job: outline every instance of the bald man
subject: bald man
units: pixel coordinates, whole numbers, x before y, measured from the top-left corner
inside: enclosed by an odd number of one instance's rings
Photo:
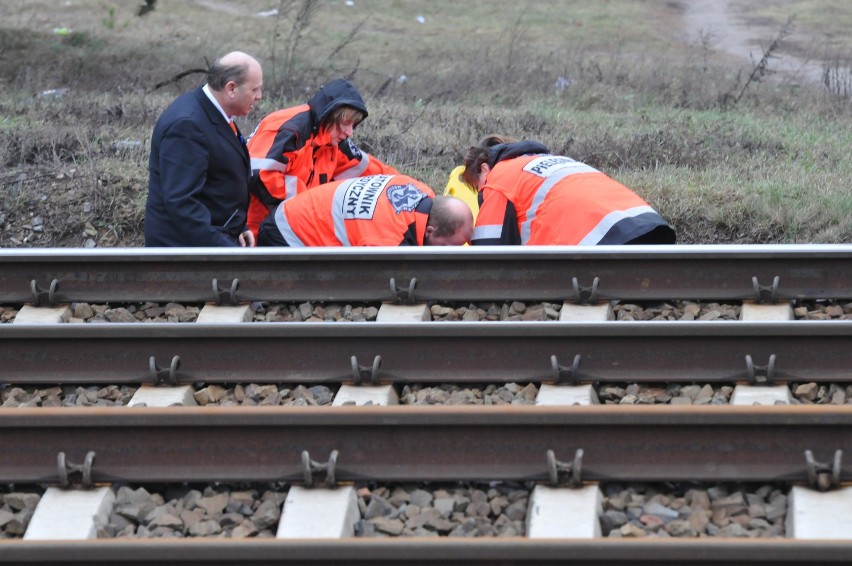
[[[262,96],[262,68],[256,59],[242,52],[231,52],[216,60],[210,68],[206,84],[177,98],[161,115],[153,130],[149,163],[149,190],[146,208],[144,229],[146,246],[185,247],[208,246],[255,246],[254,236],[245,227],[249,198],[250,159],[244,138],[234,122],[234,116],[246,116]]]

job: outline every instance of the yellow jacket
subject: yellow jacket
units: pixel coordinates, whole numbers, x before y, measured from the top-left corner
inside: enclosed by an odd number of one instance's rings
[[[458,198],[467,204],[471,210],[475,222],[479,211],[478,194],[479,193],[462,180],[461,175],[464,170],[464,166],[460,165],[453,169],[450,174],[444,194]]]

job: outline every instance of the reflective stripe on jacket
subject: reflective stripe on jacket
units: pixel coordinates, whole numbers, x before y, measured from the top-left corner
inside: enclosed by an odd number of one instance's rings
[[[564,156],[538,153],[507,158],[493,165],[481,190],[481,204],[472,241],[474,245],[500,244],[545,245],[581,245],[624,244],[651,231],[668,225],[644,200],[631,190],[592,167]]]
[[[305,104],[276,111],[264,117],[248,141],[252,169],[251,196],[246,226],[257,235],[259,224],[277,204],[307,189],[335,180],[375,174],[396,174],[396,170],[362,151],[349,138],[332,147],[330,133],[319,128],[323,119],[340,106],[350,106],[367,115],[366,107],[358,91],[348,81],[337,79],[324,86]]]
[[[373,175],[328,183],[280,203],[264,222],[264,230],[269,229],[272,221],[290,247],[319,246],[381,246],[422,245],[434,192],[423,183],[405,175]]]

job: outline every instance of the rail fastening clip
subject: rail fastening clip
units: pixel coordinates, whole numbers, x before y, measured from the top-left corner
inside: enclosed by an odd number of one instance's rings
[[[314,484],[314,473],[325,473],[325,483],[327,487],[331,488],[336,485],[335,472],[335,468],[339,452],[333,449],[330,454],[328,462],[324,464],[317,462],[311,459],[308,450],[303,450],[301,456],[303,470],[304,482],[307,487],[312,487]]]
[[[574,459],[572,463],[562,462],[556,459],[554,450],[547,450],[547,465],[550,484],[554,487],[558,486],[560,477],[571,476],[568,480],[568,484],[573,487],[579,487],[582,482],[581,475],[583,452],[583,448],[578,448],[575,453]]]
[[[375,355],[372,367],[359,366],[357,358],[354,354],[351,358],[351,366],[354,385],[361,385],[367,381],[372,385],[378,385],[378,371],[382,360],[380,355]]]
[[[842,455],[842,450],[839,449],[835,451],[833,464],[818,462],[815,461],[811,450],[806,450],[804,454],[806,459],[809,486],[823,492],[840,486],[840,475]]]
[[[59,478],[60,484],[62,488],[68,488],[71,484],[69,479],[69,475],[81,475],[80,485],[85,489],[89,489],[93,487],[92,476],[92,468],[95,455],[94,450],[87,453],[83,464],[73,464],[66,461],[65,453],[61,451],[57,455],[57,459]]]
[[[174,386],[178,385],[177,375],[176,374],[181,362],[179,356],[173,356],[169,368],[163,368],[157,365],[156,358],[152,355],[149,359],[149,372],[155,385],[163,385]]]
[[[556,355],[551,355],[551,365],[554,381],[557,383],[568,383],[576,386],[579,382],[579,369],[581,358],[581,354],[576,354],[573,359],[572,367],[561,366],[558,362],[558,359]]]
[[[594,277],[591,287],[581,287],[577,278],[573,276],[572,283],[574,294],[574,298],[577,304],[584,305],[588,305],[594,303],[596,300],[598,292],[598,288],[600,280],[599,277]]]
[[[212,278],[212,286],[213,292],[217,305],[221,306],[223,305],[234,306],[238,305],[237,293],[240,283],[238,278],[233,279],[231,285],[230,290],[222,290],[218,282],[218,278]]]
[[[394,297],[395,302],[406,304],[415,304],[415,299],[414,290],[417,283],[417,278],[412,278],[407,289],[401,289],[397,286],[395,278],[391,277],[389,281],[391,293]]]
[[[752,385],[756,385],[760,384],[767,385],[773,380],[775,369],[776,355],[771,353],[767,365],[763,366],[758,366],[754,365],[751,355],[746,355],[745,359],[748,373],[749,381]]]
[[[39,287],[36,280],[32,279],[30,285],[33,301],[39,306],[52,306],[56,304],[56,299],[55,295],[59,285],[59,279],[53,279],[50,284],[49,289],[46,290]]]
[[[758,303],[772,303],[776,302],[777,294],[780,283],[780,276],[775,276],[771,285],[769,286],[763,286],[759,285],[758,278],[753,275],[752,282],[755,299]]]

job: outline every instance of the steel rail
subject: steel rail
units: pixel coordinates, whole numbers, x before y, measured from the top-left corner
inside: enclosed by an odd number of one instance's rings
[[[839,540],[802,541],[778,539],[754,540],[726,539],[558,540],[510,539],[442,539],[244,540],[205,539],[201,540],[179,539],[68,541],[3,541],[0,563],[28,564],[35,563],[56,566],[112,564],[127,566],[150,566],[158,564],[177,566],[249,564],[257,566],[290,563],[334,566],[338,564],[354,565],[393,564],[417,565],[452,564],[526,565],[539,564],[570,564],[576,566],[622,565],[627,566],[657,566],[661,564],[686,564],[692,566],[719,566],[747,564],[771,564],[775,566],[814,566],[847,564],[852,553],[852,542]]]
[[[19,409],[0,411],[0,436],[4,452],[0,464],[0,483],[58,483],[63,476],[57,457],[61,451],[68,466],[93,462],[87,476],[95,483],[105,482],[270,481],[313,483],[313,471],[304,469],[303,452],[314,462],[332,464],[335,481],[550,481],[562,471],[556,463],[579,464],[578,475],[580,481],[714,481],[806,482],[815,469],[809,468],[807,450],[815,462],[832,463],[837,452],[852,454],[852,406],[725,407],[605,406],[567,407],[508,406],[472,407],[342,407],[164,408]],[[849,481],[852,463],[847,457],[840,466],[838,480]]]
[[[153,301],[205,302],[210,301],[383,301],[403,299],[420,301],[539,300],[658,300],[839,299],[852,297],[852,245],[684,245],[680,246],[623,246],[579,247],[569,246],[453,248],[335,248],[226,250],[215,248],[148,249],[144,248],[0,250],[0,303],[99,301],[110,302]]]
[[[581,323],[551,322],[288,323],[220,324],[139,323],[30,325],[16,324],[0,325],[0,383],[241,383],[258,382],[318,384],[356,383],[503,382],[656,382],[675,381],[776,383],[799,382],[852,382],[852,321],[745,322],[741,321],[688,322],[624,322]]]

